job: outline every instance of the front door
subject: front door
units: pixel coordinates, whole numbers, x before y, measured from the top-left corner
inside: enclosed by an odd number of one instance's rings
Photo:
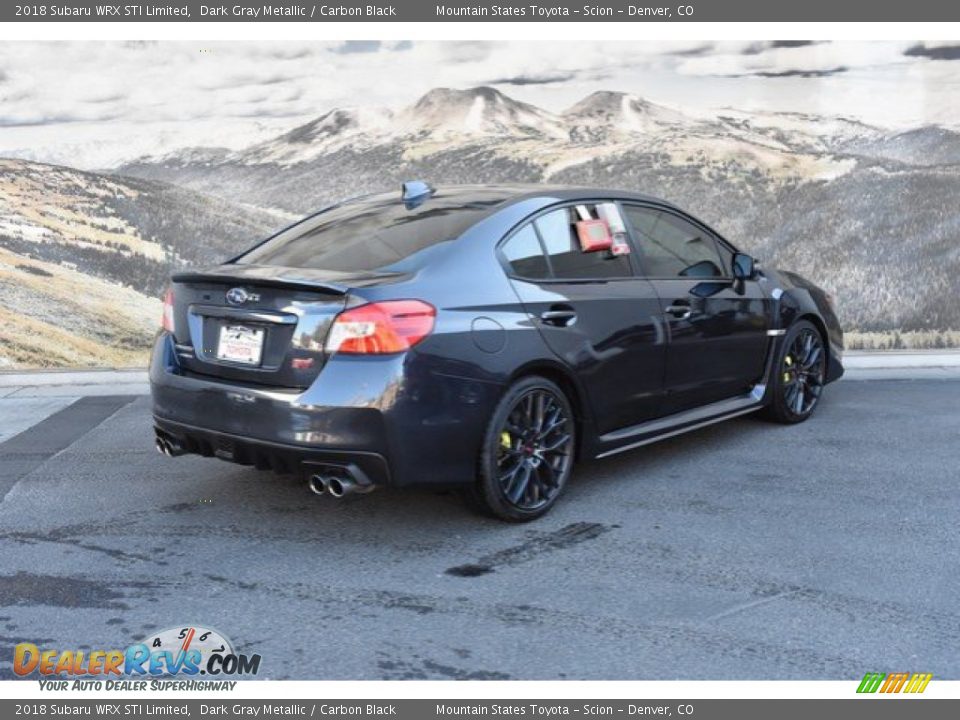
[[[762,378],[769,340],[767,336],[769,301],[755,280],[734,282],[730,265],[732,251],[702,225],[665,209],[635,205],[625,207],[625,214],[633,229],[643,271],[657,291],[663,319],[668,329],[668,344],[661,414],[668,415],[745,393]]]

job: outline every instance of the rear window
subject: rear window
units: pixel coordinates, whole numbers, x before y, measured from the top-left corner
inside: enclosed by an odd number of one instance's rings
[[[309,218],[282,232],[237,259],[237,263],[299,268],[322,269],[341,272],[404,271],[417,254],[445,241],[454,239],[478,222],[505,199],[504,193],[491,192],[449,193],[438,192],[419,206],[408,209],[397,195],[382,195],[347,203]]]

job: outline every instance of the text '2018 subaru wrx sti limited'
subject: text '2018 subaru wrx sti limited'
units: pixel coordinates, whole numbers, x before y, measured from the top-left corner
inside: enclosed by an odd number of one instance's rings
[[[794,273],[761,268],[703,223],[665,201],[629,192],[544,186],[462,186],[436,189],[413,181],[399,192],[352,199],[308,217],[220,266],[173,275],[150,368],[157,447],[168,456],[192,453],[306,476],[312,491],[338,497],[384,485],[461,484],[478,506],[505,520],[524,521],[546,513],[568,482],[576,458],[603,457],[756,410],[784,424],[804,421],[813,412],[826,384],[842,376],[842,334],[828,294]]]

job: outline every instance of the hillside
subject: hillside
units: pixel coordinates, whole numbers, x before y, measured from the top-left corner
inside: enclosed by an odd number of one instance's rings
[[[112,365],[121,366],[142,364],[159,319],[160,297],[171,267],[210,262],[240,250],[279,224],[277,217],[261,211],[240,208],[225,201],[153,181],[131,178],[121,179],[49,165],[0,158],[0,366],[35,367]]]
[[[803,114],[726,110],[713,117],[695,117],[635,96],[609,91],[595,92],[558,115],[515,100],[492,88],[482,87],[465,90],[435,89],[405,109],[337,109],[276,138],[240,151],[196,155],[197,151],[143,159],[118,169],[121,173],[181,184],[199,191],[263,207],[301,214],[342,197],[396,188],[404,179],[423,178],[435,183],[536,182],[545,181],[635,189],[668,198],[696,214],[763,261],[809,275],[837,295],[845,327],[860,330],[915,330],[960,328],[960,302],[943,303],[944,294],[960,291],[960,217],[954,208],[960,192],[960,134],[933,125],[895,133],[847,118]]]

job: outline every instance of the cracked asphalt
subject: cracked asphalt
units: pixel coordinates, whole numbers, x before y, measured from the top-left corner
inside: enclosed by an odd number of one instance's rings
[[[262,654],[261,676],[274,679],[855,679],[870,671],[923,671],[945,679],[959,679],[960,608],[960,382],[953,380],[845,381],[830,387],[814,419],[790,428],[745,417],[610,459],[579,466],[568,492],[551,514],[534,524],[515,526],[473,516],[450,492],[388,489],[342,501],[310,495],[304,482],[208,459],[161,457],[153,447],[147,397],[91,399],[70,405],[0,446],[0,678],[11,678],[12,645],[25,641],[62,649],[122,648],[159,629],[190,623],[212,626],[231,639],[239,652]]]

